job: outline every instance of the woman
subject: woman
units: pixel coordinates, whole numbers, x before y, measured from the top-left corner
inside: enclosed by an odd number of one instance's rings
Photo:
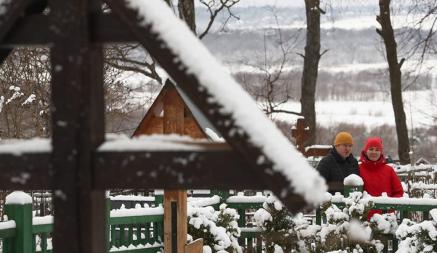
[[[359,172],[364,182],[364,190],[369,194],[373,196],[381,196],[385,192],[388,197],[403,197],[403,190],[399,179],[393,168],[387,165],[383,153],[383,147],[382,140],[378,137],[372,137],[367,139],[365,146],[361,153],[360,159]],[[369,214],[368,218],[372,217],[374,213],[382,213],[382,210],[372,210]]]

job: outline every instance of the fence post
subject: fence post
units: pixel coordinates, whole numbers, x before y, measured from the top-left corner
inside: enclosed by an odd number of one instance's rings
[[[155,206],[159,206],[160,204],[163,205],[164,199],[164,191],[162,190],[156,190],[154,191],[155,201]]]
[[[105,212],[106,218],[105,216],[106,224],[106,229],[105,229],[107,244],[107,252],[109,252],[111,247],[111,242],[110,238],[113,238],[109,235],[113,231],[110,231],[110,218],[111,204],[111,200],[109,195],[109,191],[107,191],[106,196],[106,208]]]
[[[31,196],[21,191],[15,191],[10,194],[6,196],[5,207],[5,213],[9,220],[14,220],[16,224],[16,233],[15,237],[6,239],[4,242],[6,244],[5,248],[12,247],[12,253],[32,253],[32,244],[33,240],[32,235],[32,200]]]

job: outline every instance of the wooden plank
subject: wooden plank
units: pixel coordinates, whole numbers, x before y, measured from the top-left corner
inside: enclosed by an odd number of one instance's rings
[[[164,134],[183,134],[184,130],[184,103],[177,91],[175,87],[169,87],[168,91],[164,97],[164,125],[163,123],[164,129]]]
[[[201,238],[198,239],[190,243],[185,246],[185,253],[202,253],[203,251],[203,239]]]
[[[155,115],[159,112],[163,111],[163,108],[164,98],[170,86],[168,83],[166,83],[154,101],[137,127],[133,134],[133,136],[137,136],[142,134],[146,134],[154,133],[155,130],[160,133],[162,134],[163,132],[163,125],[162,126],[160,121],[158,126],[154,126],[152,127],[151,124],[158,124],[158,122],[150,122],[154,120],[153,118],[159,117],[159,115]],[[161,126],[161,129],[157,128]],[[162,124],[163,124],[163,120],[162,119]],[[149,128],[152,128],[152,129],[149,130]]]
[[[52,98],[54,111],[52,113],[53,143],[53,166],[55,178],[53,183],[55,215],[53,241],[55,251],[65,253],[106,252],[105,223],[105,209],[104,192],[92,190],[92,154],[96,146],[101,139],[101,125],[94,127],[95,121],[102,120],[99,115],[102,98],[94,97],[103,95],[98,86],[102,85],[100,76],[102,72],[97,68],[102,68],[100,46],[94,46],[89,44],[88,13],[91,1],[86,0],[75,0],[71,1],[50,1],[50,30],[53,34],[54,45],[51,51],[52,79]],[[90,102],[94,98],[98,102]]]
[[[187,194],[186,190],[170,190],[166,189],[164,192],[164,250],[168,253],[175,253],[184,251],[187,235]],[[164,117],[163,120],[163,130],[164,134],[177,134],[182,135],[184,131],[184,119],[185,105],[181,97],[175,87],[167,82],[168,89],[164,97],[163,102]]]
[[[186,191],[176,190],[165,190],[164,197],[164,246],[165,252],[170,253],[175,251],[180,252],[184,252],[187,233],[187,198]],[[174,229],[177,229],[176,238],[173,237]],[[177,245],[173,245],[175,242],[172,240],[176,239],[176,244]],[[175,220],[176,218],[176,224],[174,224]],[[173,210],[174,207],[177,210]]]
[[[227,142],[232,146],[234,150],[250,163],[250,169],[245,173],[253,175],[264,180],[266,189],[269,189],[278,196],[291,212],[295,212],[301,209],[307,204],[301,195],[294,193],[294,190],[287,178],[284,174],[273,169],[274,164],[268,158],[262,163],[257,163],[259,157],[266,157],[261,149],[249,142],[249,138],[247,132],[235,124],[231,115],[222,113],[222,105],[210,102],[211,96],[206,89],[202,89],[202,86],[196,76],[187,73],[188,66],[184,66],[182,62],[178,60],[176,56],[168,46],[152,31],[152,27],[140,25],[141,23],[136,11],[127,6],[126,1],[116,0],[105,0],[112,10],[133,34],[144,47],[158,62],[167,72],[183,91],[222,135]],[[229,133],[239,133],[232,135]]]
[[[39,153],[35,154],[23,154],[19,155],[9,154],[0,154],[0,190],[20,190],[43,189],[49,189],[51,185],[53,177],[51,173],[51,165],[50,161],[51,155],[50,153]]]
[[[194,117],[190,116],[184,118],[184,135],[186,135],[196,139],[207,138],[207,137],[203,131],[199,126],[199,125],[195,119]]]
[[[94,172],[94,184],[96,189],[125,188],[129,188],[142,189],[146,188],[155,189],[159,188],[174,189],[205,189],[209,188],[218,189],[266,189],[265,183],[253,174],[245,172],[250,170],[247,163],[231,150],[214,150],[209,152],[189,151],[180,152],[182,151],[166,152],[162,151],[146,152],[100,152],[95,155],[96,165]]]

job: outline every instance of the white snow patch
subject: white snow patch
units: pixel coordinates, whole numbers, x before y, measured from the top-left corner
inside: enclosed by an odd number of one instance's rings
[[[53,224],[53,221],[54,219],[52,215],[47,215],[49,216],[35,217],[32,219],[32,224],[35,225],[40,225]]]
[[[204,140],[194,139],[190,137],[173,134],[169,135],[156,135],[144,136],[144,135],[132,138],[130,138],[125,135],[108,135],[106,142],[99,147],[99,152],[118,151],[118,152],[131,151],[145,151],[168,150],[195,150],[199,151],[205,149],[203,145],[211,142]]]
[[[139,208],[123,209],[119,209],[111,210],[110,215],[110,217],[122,217],[139,216],[158,215],[162,215],[164,214],[164,210],[162,206],[158,206],[160,207],[146,208]]]
[[[6,205],[15,204],[23,205],[28,204],[32,204],[32,197],[28,194],[22,191],[15,191],[6,196],[6,200],[5,203]]]
[[[0,153],[17,155],[18,156],[27,153],[46,153],[51,152],[52,148],[50,139],[38,138],[34,138],[29,140],[7,139],[2,139],[0,142]]]
[[[347,186],[363,186],[364,183],[361,177],[355,174],[352,174],[348,176],[344,179],[344,185]]]
[[[16,228],[16,224],[14,220],[10,220],[12,221],[8,221],[0,222],[0,230],[4,230],[14,228]]]

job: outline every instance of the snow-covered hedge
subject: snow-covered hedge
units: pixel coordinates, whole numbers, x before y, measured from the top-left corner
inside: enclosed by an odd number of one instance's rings
[[[368,215],[373,206],[366,193],[354,192],[347,198],[343,198],[346,207],[340,209],[330,201],[326,202],[322,207],[322,215],[325,223],[321,225],[310,225],[308,221],[304,219],[302,214],[293,217],[284,209],[279,201],[271,197],[267,199],[262,208],[255,213],[256,225],[263,229],[263,236],[266,243],[267,251],[276,253],[297,251],[298,252],[340,252],[344,253],[373,252],[382,252],[388,240],[395,236],[400,240],[398,253],[437,252],[437,209],[433,209],[430,213],[433,220],[416,223],[406,219],[399,227],[394,213],[376,214],[368,221]]]
[[[292,252],[292,250],[296,250],[299,252],[308,252],[314,243],[315,243],[313,235],[319,230],[319,226],[315,225],[310,225],[308,221],[304,219],[302,214],[292,217],[290,215],[280,202],[280,201],[271,196],[270,196],[263,205],[263,208],[259,209],[254,216],[257,225],[263,229],[263,237],[268,252],[275,252],[279,253],[284,252]]]
[[[240,229],[237,222],[239,215],[235,209],[227,208],[226,204],[222,204],[219,211],[215,211],[213,207],[209,206],[205,207],[192,207],[188,208],[188,232],[190,239],[195,240],[199,238],[203,238],[204,247],[203,252],[205,253],[214,252],[227,253],[225,252],[234,253],[241,253],[242,251],[238,243],[238,238],[240,235]]]
[[[396,235],[399,240],[399,245],[397,253],[414,253],[418,252],[425,253],[437,252],[437,208],[430,211],[431,216],[433,220],[428,220],[418,223],[412,221],[408,219],[404,219],[399,227],[396,231]]]

